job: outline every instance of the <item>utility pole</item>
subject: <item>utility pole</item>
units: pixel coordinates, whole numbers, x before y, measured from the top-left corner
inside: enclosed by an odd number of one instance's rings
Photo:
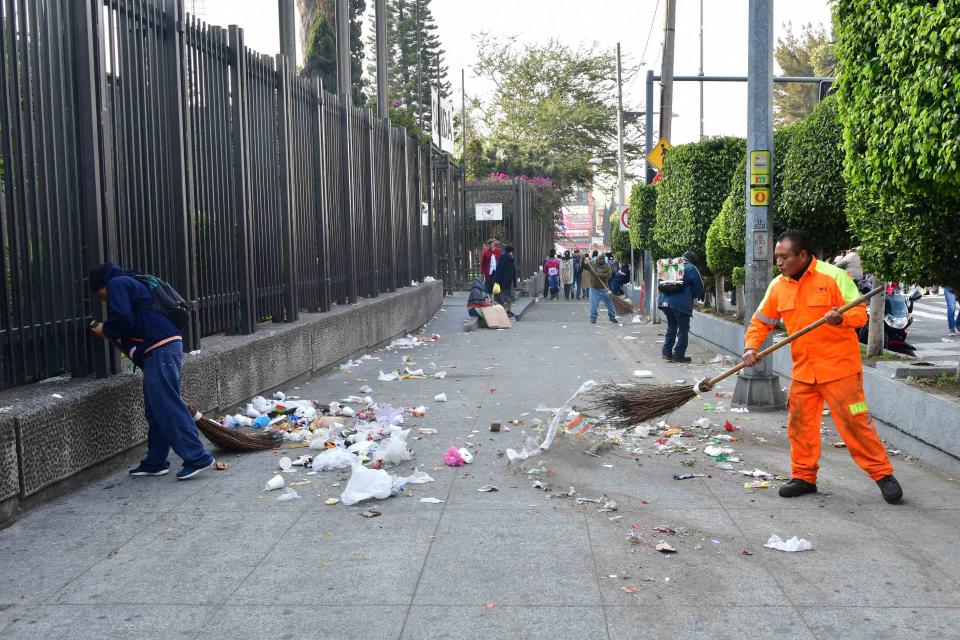
[[[773,0],[749,0],[749,20],[747,146],[745,267],[744,324],[748,327],[771,278],[772,230],[770,210],[773,179],[773,37],[774,31]],[[772,358],[766,358],[757,366],[746,370],[738,376],[732,404],[762,410],[775,410],[785,406],[786,401],[778,376],[772,372]]]
[[[618,146],[618,201],[619,207],[617,211],[618,217],[618,231],[621,211],[625,205],[625,178],[624,155],[624,120],[623,111],[621,48],[619,41],[616,45],[617,102],[617,124]],[[630,246],[630,258],[631,280],[635,280],[634,248],[631,241]]]
[[[462,148],[463,168],[466,169],[467,137],[467,126],[465,106],[465,70],[461,68],[461,115],[462,137]]]
[[[704,73],[704,42],[703,37],[704,33],[703,28],[704,2],[700,0],[700,10],[699,41],[700,47],[699,76],[703,77]],[[704,140],[704,84],[702,80],[699,83],[699,136],[700,140]]]
[[[337,63],[338,79],[338,93],[343,97],[350,97],[352,93],[352,84],[350,50],[350,25],[349,4],[348,0],[336,0],[336,14],[335,18],[336,24]]]
[[[386,0],[376,0],[375,11],[376,39],[377,101],[379,118],[383,119],[389,117],[389,90],[388,81],[389,73],[387,43],[386,14]]]
[[[646,274],[644,285],[646,289],[645,302],[645,312],[650,318],[651,323],[655,324],[659,323],[654,297],[656,289],[656,270],[651,246],[644,249],[644,267]],[[653,114],[654,110],[653,84],[654,73],[652,69],[647,71],[646,83],[645,120],[645,157],[649,156],[654,144],[653,132],[654,128]],[[645,160],[646,171],[645,180],[646,184],[652,184],[655,174],[652,166],[649,161]]]
[[[665,13],[664,47],[662,58],[660,123],[659,131],[661,139],[670,140],[673,108],[672,106],[673,98],[674,52],[676,13],[676,0],[666,0]]]
[[[421,57],[422,53],[421,40],[420,11],[420,0],[415,0],[416,47],[417,75],[417,92],[418,114],[418,126],[421,133],[423,133],[423,104],[422,73],[422,64]]]
[[[294,15],[294,0],[278,0],[279,30],[280,51],[283,56],[285,56],[292,70],[296,65],[296,31]]]

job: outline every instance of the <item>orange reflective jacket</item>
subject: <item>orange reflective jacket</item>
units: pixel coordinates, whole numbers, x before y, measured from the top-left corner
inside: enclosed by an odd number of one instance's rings
[[[839,307],[859,297],[859,291],[849,275],[841,269],[813,258],[807,269],[798,280],[781,275],[774,278],[751,321],[745,336],[745,349],[758,349],[778,319],[782,318],[788,332],[792,334],[821,318],[834,307]],[[862,371],[860,348],[856,331],[867,322],[866,305],[858,305],[844,314],[842,324],[835,326],[826,324],[799,338],[790,345],[793,362],[793,378],[802,382],[811,383],[833,381]]]

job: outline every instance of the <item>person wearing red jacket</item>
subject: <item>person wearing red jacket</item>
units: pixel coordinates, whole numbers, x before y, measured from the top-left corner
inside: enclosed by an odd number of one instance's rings
[[[486,292],[491,295],[494,282],[494,274],[496,270],[497,261],[502,254],[502,250],[499,246],[499,240],[492,238],[483,243],[484,248],[481,257],[480,270],[484,279]]]
[[[856,331],[867,323],[866,305],[858,305],[842,315],[836,309],[860,296],[857,287],[846,272],[814,257],[811,243],[806,233],[790,230],[778,236],[774,255],[781,274],[772,280],[751,321],[745,336],[744,364],[751,366],[758,364],[757,352],[778,320],[782,320],[790,334],[821,318],[826,318],[826,324],[790,343],[793,362],[792,380],[789,397],[788,430],[793,478],[779,489],[779,496],[790,498],[817,491],[816,483],[821,451],[821,418],[824,400],[829,405],[837,430],[854,460],[878,485],[885,501],[897,503],[903,494],[869,411],[864,391],[860,349]]]

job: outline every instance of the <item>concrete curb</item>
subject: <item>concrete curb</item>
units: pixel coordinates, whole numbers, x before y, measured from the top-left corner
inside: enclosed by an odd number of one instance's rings
[[[908,437],[908,445],[933,464],[946,471],[953,473],[960,469],[960,404],[943,397],[928,393],[892,376],[882,368],[876,369],[864,367],[864,386],[873,417]],[[743,352],[743,326],[696,310],[690,329],[690,335],[709,348],[737,357]],[[779,375],[789,379],[792,371],[792,359],[788,350],[781,350],[773,354],[773,369]]]
[[[432,318],[443,303],[442,283],[432,282],[337,307],[326,313],[302,314],[298,321],[287,324],[264,323],[250,336],[213,336],[203,341],[200,353],[185,355],[182,382],[182,397],[203,411],[226,410],[254,395],[267,393],[293,380],[307,377],[422,326]],[[142,376],[128,372],[105,379],[82,379],[17,388],[0,394],[0,406],[9,407],[0,418],[0,522],[16,513],[21,502],[45,492],[51,487],[98,466],[144,442],[148,428],[143,413]]]

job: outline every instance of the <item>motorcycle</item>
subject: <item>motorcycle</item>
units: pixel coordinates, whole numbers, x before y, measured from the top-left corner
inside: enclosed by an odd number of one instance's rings
[[[907,342],[908,328],[912,323],[913,304],[922,297],[922,293],[917,289],[908,297],[899,291],[885,294],[884,311],[884,338],[883,345],[884,349],[916,358],[916,348]],[[869,322],[857,331],[860,343],[867,344]],[[861,283],[860,289],[864,294],[870,290],[869,283]]]

